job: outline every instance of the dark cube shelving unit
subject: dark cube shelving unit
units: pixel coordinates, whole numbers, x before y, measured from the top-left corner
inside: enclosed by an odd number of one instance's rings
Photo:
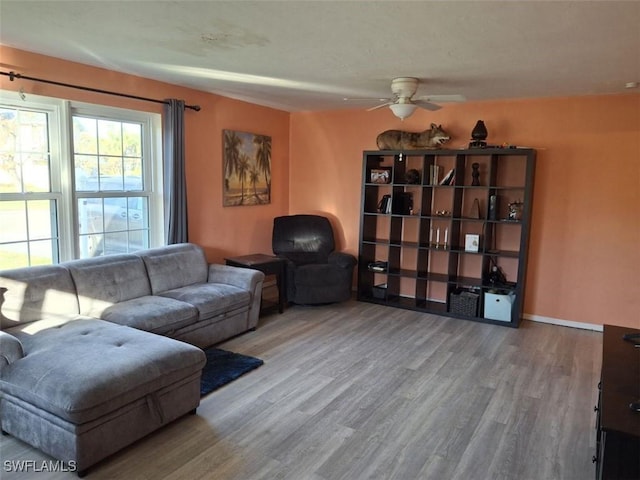
[[[363,179],[361,207],[358,282],[358,300],[466,319],[517,327],[522,317],[536,153],[533,148],[480,148],[457,150],[363,151]],[[451,308],[451,295],[469,292],[479,296],[475,315],[460,313],[460,308]],[[485,293],[493,293],[505,297],[490,297],[496,302],[510,302],[510,315],[500,320],[485,317],[485,310],[497,305],[485,305]],[[489,273],[495,264],[505,273],[507,282],[491,283]],[[477,235],[480,240],[477,252],[468,250],[465,245],[466,235]],[[391,196],[390,213],[379,212],[378,208],[384,195]],[[389,183],[373,183],[381,177],[371,174],[372,170],[389,171]],[[370,270],[367,265],[377,262],[388,262],[384,272]],[[442,181],[452,169],[455,173],[448,185],[441,185]],[[510,212],[509,204],[520,203],[517,214]],[[472,185],[475,163],[479,185]],[[492,198],[497,199],[494,207],[490,206]],[[439,170],[436,180],[433,175],[434,169]],[[504,309],[505,303],[496,306]]]

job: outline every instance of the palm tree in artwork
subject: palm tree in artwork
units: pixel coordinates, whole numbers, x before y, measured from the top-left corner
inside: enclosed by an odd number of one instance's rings
[[[254,195],[256,199],[257,203],[262,203],[257,191],[256,184],[258,181],[260,174],[259,170],[255,164],[252,164],[251,168],[249,172],[249,179],[253,187]]]
[[[240,154],[240,148],[242,144],[242,139],[237,135],[235,131],[225,130],[224,133],[224,174],[226,181],[224,187],[228,189],[229,184],[228,180],[234,173],[239,172]]]
[[[255,135],[253,142],[257,146],[256,155],[256,160],[259,171],[263,172],[267,188],[267,195],[270,200],[271,188],[271,137],[263,135]]]
[[[245,153],[240,153],[239,158],[236,169],[239,178],[241,182],[241,200],[240,205],[244,204],[244,197],[245,189],[244,185],[246,176],[249,171],[250,167],[250,159]]]

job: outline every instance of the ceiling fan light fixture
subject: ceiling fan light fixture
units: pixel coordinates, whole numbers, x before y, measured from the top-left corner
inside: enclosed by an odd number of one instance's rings
[[[392,111],[394,115],[403,120],[408,117],[411,116],[417,107],[414,103],[397,103],[389,106]]]

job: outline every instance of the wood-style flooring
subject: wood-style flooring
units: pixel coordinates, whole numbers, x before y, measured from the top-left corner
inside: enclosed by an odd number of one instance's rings
[[[595,420],[602,342],[602,333],[524,321],[519,329],[463,321],[353,301],[337,305],[314,307],[292,306],[283,313],[262,317],[259,328],[222,344],[218,347],[263,358],[265,365],[203,398],[196,416],[188,415],[98,464],[87,474],[89,479],[209,479],[274,480],[447,479],[582,480],[594,478]],[[45,460],[49,457],[10,437],[1,438],[1,460]],[[73,473],[10,473],[0,464],[0,478],[75,479]]]

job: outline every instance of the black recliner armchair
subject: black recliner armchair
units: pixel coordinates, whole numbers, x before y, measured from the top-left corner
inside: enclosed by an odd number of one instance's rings
[[[309,305],[339,302],[348,300],[351,296],[353,270],[357,262],[353,255],[342,252],[336,252],[332,226],[328,219],[317,215],[293,215],[274,218],[272,244],[274,255],[287,259],[287,300],[292,303]]]

